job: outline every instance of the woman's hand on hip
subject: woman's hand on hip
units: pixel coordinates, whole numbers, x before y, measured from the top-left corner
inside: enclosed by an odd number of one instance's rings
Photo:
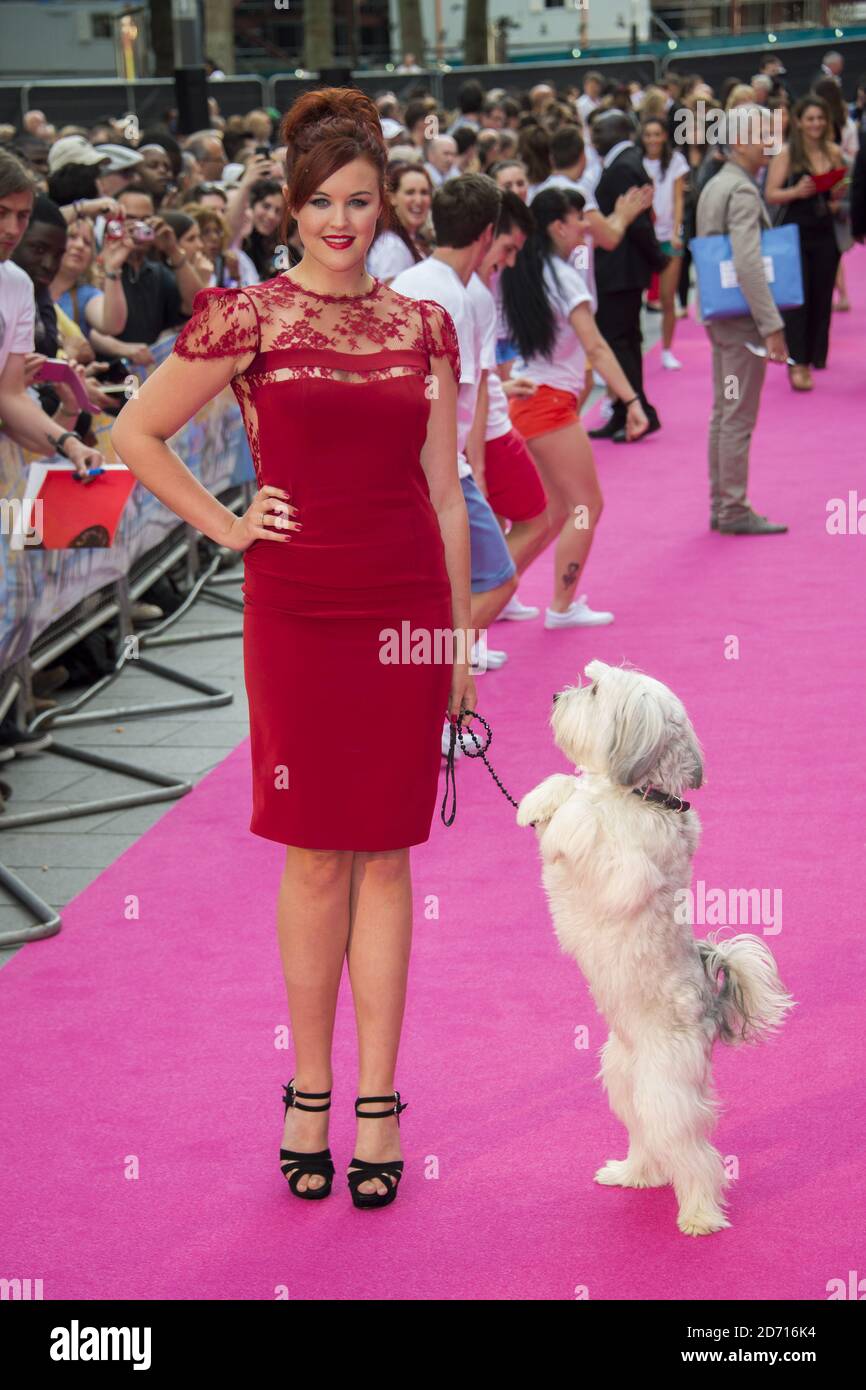
[[[297,513],[297,509],[288,502],[289,493],[284,489],[271,485],[265,485],[258,490],[244,516],[235,517],[227,539],[222,543],[230,550],[243,552],[256,540],[271,540],[284,543],[292,539],[284,532],[301,528],[301,523],[291,519],[291,513]]]

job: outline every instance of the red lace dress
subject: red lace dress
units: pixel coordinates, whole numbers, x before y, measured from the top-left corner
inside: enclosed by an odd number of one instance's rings
[[[183,358],[232,356],[242,360],[231,384],[243,414],[258,483],[285,487],[303,525],[286,543],[257,539],[244,554],[244,667],[250,717],[252,772],[252,833],[283,843],[315,849],[389,850],[427,841],[437,798],[441,742],[452,671],[448,645],[434,636],[453,630],[451,591],[441,533],[419,457],[428,429],[431,356],[446,357],[459,381],[459,353],[453,321],[440,304],[409,299],[377,281],[366,296],[328,296],[303,289],[284,275],[244,290],[204,289],[173,348]]]

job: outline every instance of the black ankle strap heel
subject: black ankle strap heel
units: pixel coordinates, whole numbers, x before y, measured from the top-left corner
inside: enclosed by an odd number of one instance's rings
[[[366,1161],[353,1157],[350,1163],[347,1178],[354,1206],[361,1209],[384,1207],[396,1198],[398,1184],[403,1172],[403,1160],[388,1162]],[[396,1115],[398,1119],[401,1112],[407,1108],[407,1103],[400,1102],[400,1093],[396,1091],[391,1095],[359,1097],[355,1099],[355,1115],[360,1118],[375,1118]],[[358,1190],[361,1183],[368,1181],[375,1176],[387,1183],[389,1189],[385,1194],[373,1193],[362,1193]],[[394,1102],[391,1109],[367,1113],[358,1109],[361,1104]]]
[[[294,1195],[305,1200],[318,1200],[330,1195],[335,1169],[329,1147],[317,1153],[304,1153],[280,1148],[281,1169]],[[327,1111],[330,1107],[331,1090],[321,1093],[306,1093],[298,1091],[293,1087],[293,1077],[283,1089],[284,1119],[290,1107],[308,1111]],[[302,1175],[319,1175],[327,1180],[321,1187],[298,1191],[298,1181]],[[295,1097],[302,1097],[306,1100],[325,1100],[326,1104],[312,1105],[304,1104]]]

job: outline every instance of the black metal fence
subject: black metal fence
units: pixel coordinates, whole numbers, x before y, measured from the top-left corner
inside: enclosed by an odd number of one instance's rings
[[[456,106],[461,85],[473,76],[487,89],[498,87],[520,92],[544,81],[561,88],[580,83],[587,70],[597,70],[610,79],[646,83],[659,80],[668,69],[680,73],[698,72],[715,88],[729,75],[746,80],[754,74],[767,44],[748,47],[709,45],[704,49],[655,57],[643,55],[596,61],[589,59],[456,68],[446,72],[430,71],[413,75],[383,71],[358,71],[351,80],[371,96],[391,89],[403,100],[419,89],[431,92],[447,109]],[[93,124],[108,115],[133,114],[143,128],[164,122],[167,111],[176,106],[175,87],[171,77],[135,81],[87,79],[64,81],[0,82],[0,121],[19,126],[24,110],[40,108],[53,124]],[[320,84],[319,75],[300,78],[293,73],[276,74],[266,79],[253,76],[232,77],[209,84],[209,93],[216,97],[223,116],[240,115],[257,106],[271,106],[284,112],[299,94]],[[827,39],[774,45],[787,70],[786,83],[796,97],[809,89],[828,44]],[[852,100],[859,77],[866,72],[866,38],[834,40],[833,47],[845,56],[843,91]]]

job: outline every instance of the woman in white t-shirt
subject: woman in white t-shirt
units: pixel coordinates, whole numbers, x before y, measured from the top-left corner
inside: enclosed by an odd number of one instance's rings
[[[391,210],[391,227],[382,230],[375,239],[367,252],[366,267],[369,273],[385,284],[390,284],[396,276],[430,254],[432,247],[424,232],[430,216],[433,188],[430,176],[423,165],[399,162],[388,169],[388,185]]]
[[[630,439],[642,435],[649,426],[639,399],[595,323],[589,291],[580,272],[569,261],[584,236],[583,195],[575,189],[549,188],[536,197],[531,207],[537,228],[527,239],[512,268],[504,267],[500,279],[503,316],[520,353],[514,373],[527,382],[526,394],[512,396],[508,406],[513,427],[523,436],[534,458],[549,498],[548,544],[555,539],[553,596],[545,621],[545,627],[581,626],[612,621],[613,614],[592,613],[583,596],[575,598],[577,579],[582,578],[603,501],[589,440],[579,420],[578,403],[583,392],[587,360],[600,374],[617,397],[627,404],[626,432]]]
[[[689,170],[688,162],[680,151],[672,149],[667,124],[661,118],[651,117],[642,122],[641,143],[644,153],[643,164],[654,185],[653,209],[655,234],[669,260],[659,279],[662,314],[662,364],[666,369],[679,369],[682,364],[671,351],[676,322],[675,297],[680,278],[683,247],[682,229],[685,183]]]

